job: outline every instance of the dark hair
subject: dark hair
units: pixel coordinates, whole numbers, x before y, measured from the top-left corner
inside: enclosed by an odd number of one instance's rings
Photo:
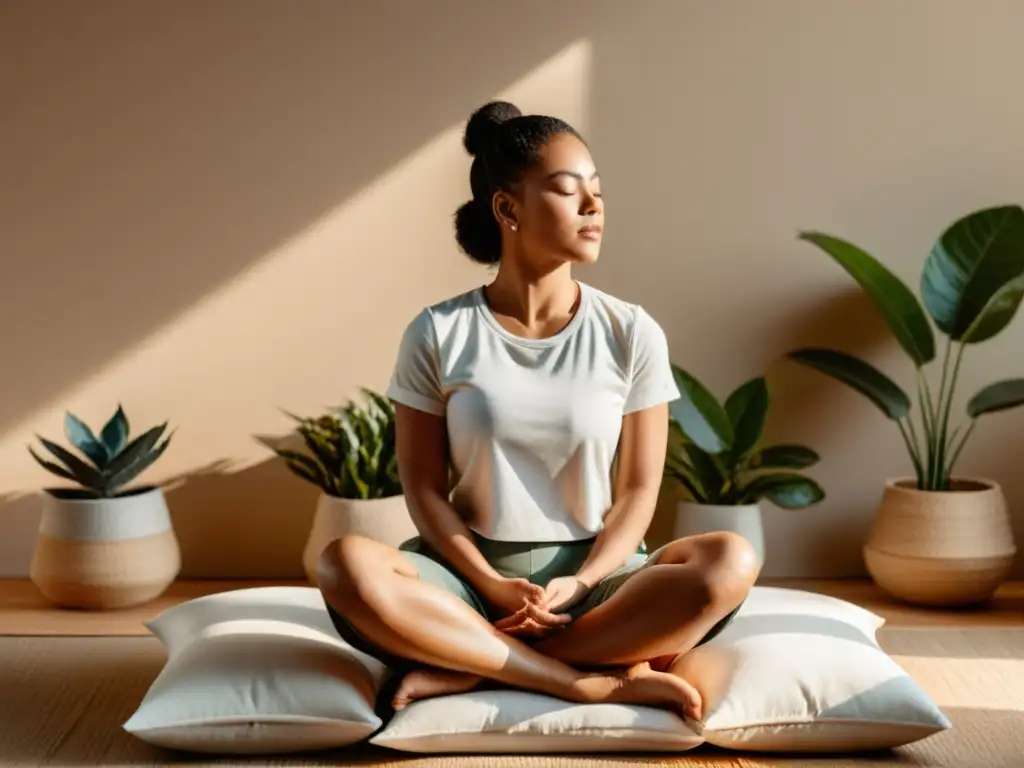
[[[470,173],[471,199],[458,208],[455,214],[456,239],[460,247],[472,260],[485,264],[497,264],[501,254],[501,237],[500,226],[492,210],[493,195],[498,189],[511,192],[524,173],[537,162],[542,149],[553,136],[562,133],[579,134],[565,122],[553,117],[541,115],[524,116],[516,106],[508,102],[496,101],[487,104],[475,111],[467,123],[463,143],[468,153],[474,157]]]

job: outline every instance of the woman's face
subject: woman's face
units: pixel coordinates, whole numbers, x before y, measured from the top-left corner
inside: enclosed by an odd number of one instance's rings
[[[592,263],[598,259],[604,222],[604,209],[601,197],[600,182],[592,157],[585,144],[572,134],[562,133],[551,138],[543,150],[536,166],[525,174],[510,205],[510,214],[519,228],[510,234],[515,250],[534,261],[544,264],[567,262]]]

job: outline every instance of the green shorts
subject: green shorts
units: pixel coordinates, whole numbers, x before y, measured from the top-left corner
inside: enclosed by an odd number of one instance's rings
[[[528,578],[532,583],[544,586],[553,578],[578,574],[596,539],[566,542],[510,542],[489,540],[474,533],[475,544],[485,558],[500,575],[510,578]],[[466,580],[442,556],[418,536],[402,544],[399,549],[415,567],[421,580],[438,586],[461,600],[483,617],[492,623],[501,617]],[[584,599],[564,612],[576,619],[609,599],[630,577],[657,562],[664,547],[648,555],[636,554],[623,566],[598,583]],[[342,638],[358,649],[380,660],[394,672],[401,674],[420,665],[415,662],[398,657],[378,647],[360,634],[349,622],[328,604],[327,608],[333,622]],[[739,605],[705,634],[698,644],[703,644],[718,634],[732,619],[739,610]]]

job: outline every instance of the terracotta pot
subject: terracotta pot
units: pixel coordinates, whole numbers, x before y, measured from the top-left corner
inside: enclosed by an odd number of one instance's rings
[[[954,478],[951,482],[951,490],[942,492],[918,490],[912,478],[888,480],[863,552],[867,569],[878,585],[893,596],[907,602],[933,606],[960,606],[978,603],[988,599],[1009,575],[1016,551],[1006,500],[999,485],[987,479]]]
[[[162,490],[158,487],[147,487],[129,495],[102,499],[80,497],[64,491],[44,491],[42,516],[30,570],[30,578],[48,599],[63,607],[91,609],[115,609],[143,604],[162,594],[178,575],[181,567],[180,550]]]
[[[717,531],[728,531],[741,535],[749,541],[758,555],[759,566],[763,566],[765,558],[765,549],[761,509],[759,504],[739,505],[715,505],[703,504],[688,500],[682,500],[677,503],[675,522],[673,532],[675,538]]]
[[[322,493],[318,499],[316,512],[303,554],[303,563],[307,578],[312,585],[317,586],[316,570],[318,560],[326,545],[346,534],[360,535],[396,547],[418,534],[402,495],[370,500],[341,498]]]

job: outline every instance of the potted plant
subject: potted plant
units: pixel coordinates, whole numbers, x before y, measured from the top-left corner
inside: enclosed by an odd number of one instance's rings
[[[680,483],[688,497],[678,502],[674,533],[675,538],[711,531],[726,530],[738,533],[751,541],[762,565],[765,557],[761,504],[765,499],[785,509],[802,509],[816,504],[826,496],[817,482],[797,471],[814,465],[820,460],[815,451],[803,445],[783,444],[762,447],[761,443],[769,408],[769,394],[765,377],[756,377],[746,382],[728,395],[724,405],[693,375],[673,364],[672,368],[681,396],[670,404],[670,427],[664,474]]]
[[[327,544],[345,534],[358,534],[396,547],[418,534],[406,505],[398,473],[395,449],[395,410],[389,399],[366,388],[361,388],[366,403],[351,402],[340,408],[332,408],[316,417],[303,417],[284,412],[298,424],[297,430],[307,450],[302,452],[283,447],[273,448],[293,473],[321,489],[311,530],[303,552],[303,566],[310,583],[317,585],[316,573],[319,556]]]
[[[64,433],[78,454],[44,438],[38,438],[54,460],[42,457],[29,445],[28,451],[43,468],[77,487],[45,487],[39,533],[30,567],[30,577],[46,597],[60,606],[93,609],[121,608],[141,604],[158,596],[173,582],[181,568],[181,555],[162,489],[155,484],[130,485],[165,452],[173,433],[165,436],[167,424],[155,427],[130,440],[130,424],[121,405],[96,436],[91,428],[69,411],[64,418]]]
[[[914,468],[914,477],[894,477],[886,483],[864,551],[866,568],[878,584],[891,594],[908,602],[932,605],[961,605],[979,602],[989,597],[1009,574],[1016,550],[1005,498],[999,485],[991,479],[956,475],[956,464],[980,417],[1024,404],[1024,378],[1005,379],[982,388],[966,402],[967,421],[950,428],[953,398],[967,348],[996,337],[1011,322],[1024,296],[1024,209],[1015,204],[977,210],[952,222],[935,241],[925,261],[920,286],[924,307],[906,285],[873,256],[850,242],[819,232],[803,232],[800,237],[830,256],[857,281],[874,303],[913,365],[919,405],[917,422],[912,416],[911,398],[898,384],[869,363],[838,350],[814,347],[789,352],[788,358],[830,376],[862,394],[897,426]],[[946,337],[937,393],[924,368],[937,358],[933,324]]]

